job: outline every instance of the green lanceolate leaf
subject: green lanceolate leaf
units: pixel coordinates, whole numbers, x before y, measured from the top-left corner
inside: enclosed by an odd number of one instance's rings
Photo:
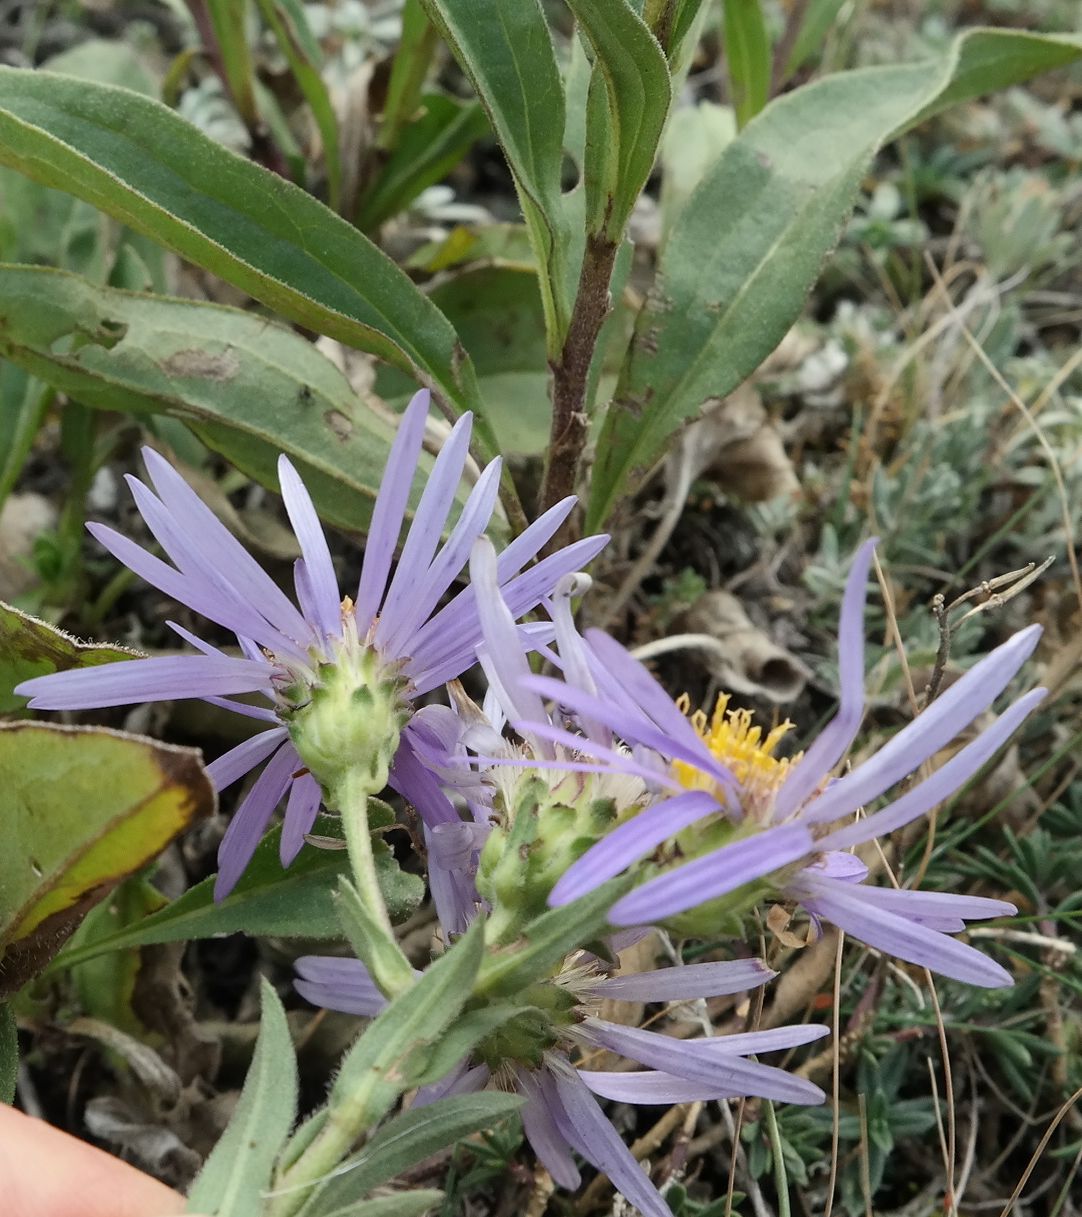
[[[205,441],[250,476],[277,490],[277,456],[283,451],[294,460],[324,518],[345,528],[366,529],[395,431],[393,423],[362,403],[340,371],[303,337],[254,314],[214,304],[144,295],[95,286],[75,275],[49,269],[0,265],[0,354],[82,403],[110,410],[165,414],[181,419]],[[418,496],[432,463],[426,457],[417,480]]]
[[[767,33],[760,0],[723,0],[725,51],[732,96],[739,126],[742,127],[765,106],[769,98],[772,63],[770,42]]]
[[[564,122],[564,95],[552,41],[539,0],[423,0],[425,8],[474,86],[509,163],[542,274],[541,278],[550,351],[559,351],[568,324],[570,308],[561,237],[561,171]]]
[[[128,91],[39,72],[0,67],[0,161],[47,185],[73,193],[246,291],[294,321],[376,355],[415,374],[461,409],[477,407],[475,381],[450,324],[399,268],[362,234],[298,187],[224,149],[167,108]]]
[[[587,224],[592,235],[604,234],[613,244],[621,240],[629,215],[651,172],[668,111],[671,94],[669,69],[665,54],[649,29],[626,0],[567,0],[592,50],[595,63],[588,120],[585,177],[587,197]],[[597,77],[603,82],[608,122],[601,121]]]
[[[365,231],[371,231],[404,208],[426,188],[444,178],[489,127],[483,109],[475,103],[462,103],[439,94],[431,94],[422,99],[420,113],[400,133],[396,146],[374,179],[358,210],[357,222]]]
[[[155,913],[115,933],[70,948],[57,959],[53,968],[68,967],[110,951],[152,944],[208,938],[239,932],[262,936],[328,939],[342,935],[334,898],[340,877],[349,871],[345,850],[306,847],[290,866],[284,870],[279,859],[280,828],[276,828],[259,844],[252,860],[234,889],[221,902],[214,902],[214,877],[207,878]],[[377,870],[390,913],[399,921],[409,915],[423,894],[423,885],[416,876],[403,876],[395,861],[377,853]],[[323,815],[317,821],[312,833],[321,835],[337,828],[339,822]]]
[[[273,988],[264,978],[261,989],[262,1013],[255,1053],[238,1103],[229,1123],[192,1186],[188,1199],[188,1211],[223,1217],[259,1217],[265,1210],[263,1192],[268,1188],[275,1159],[295,1120],[298,1086],[296,1060],[284,1010]]]
[[[336,211],[340,210],[342,178],[338,124],[328,89],[321,73],[322,56],[319,44],[312,33],[301,0],[258,0],[260,10],[271,29],[310,108],[322,141],[330,207]]]
[[[387,935],[353,884],[344,875],[339,881],[336,902],[341,925],[354,950],[382,992],[399,992],[411,982],[413,972],[401,950],[393,948],[388,941]]]
[[[299,1213],[297,1217],[328,1217],[332,1213],[349,1211],[348,1206],[359,1201],[371,1190],[388,1182],[471,1133],[489,1129],[522,1106],[523,1099],[516,1095],[492,1092],[456,1096],[438,1100],[421,1108],[408,1110],[383,1126],[360,1151],[341,1165]]]
[[[594,529],[611,514],[621,494],[647,470],[669,435],[707,402],[730,393],[766,357],[796,319],[827,255],[837,242],[870,161],[883,141],[947,105],[1082,57],[1082,36],[1046,36],[978,29],[961,35],[944,57],[929,62],[840,72],[774,100],[729,144],[682,209],[663,252],[655,284],[638,318],[634,339],[597,446],[586,528]]]
[[[0,1103],[9,1105],[14,1101],[18,1076],[18,1038],[15,1016],[10,1003],[2,1002],[0,1006]]]
[[[66,670],[138,658],[139,652],[112,645],[82,643],[54,627],[0,601],[0,714],[26,707],[26,699],[11,692],[15,685],[30,678]]]
[[[196,750],[163,745],[145,738],[99,728],[80,728],[22,722],[0,725],[0,998],[11,994],[46,965],[89,910],[128,875],[141,868],[196,819],[213,813],[216,797]]]

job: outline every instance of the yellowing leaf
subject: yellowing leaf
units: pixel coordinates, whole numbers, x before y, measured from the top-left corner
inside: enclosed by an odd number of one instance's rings
[[[123,878],[141,868],[196,819],[214,811],[216,797],[196,750],[165,745],[143,737],[102,729],[21,722],[0,726],[0,998],[12,994],[45,966],[89,910]]]

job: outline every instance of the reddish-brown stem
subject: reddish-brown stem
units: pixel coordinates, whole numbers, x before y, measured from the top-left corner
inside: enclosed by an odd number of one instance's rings
[[[573,492],[587,436],[586,397],[590,369],[600,332],[611,306],[609,287],[618,245],[603,235],[594,235],[587,238],[579,284],[567,334],[558,360],[551,363],[553,412],[544,478],[539,503],[539,511],[543,511]],[[550,545],[556,546],[564,542],[559,534]]]

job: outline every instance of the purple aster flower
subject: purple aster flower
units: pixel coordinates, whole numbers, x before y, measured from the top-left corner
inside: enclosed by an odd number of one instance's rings
[[[664,773],[623,753],[607,728],[586,718],[598,759],[582,758],[579,738],[554,727],[528,685],[527,645],[501,593],[492,544],[476,541],[471,558],[471,584],[479,597],[482,635],[477,654],[490,686],[482,709],[456,691],[454,707],[420,712],[414,760],[420,768],[410,796],[423,801],[430,885],[444,932],[459,933],[483,910],[487,917],[486,940],[512,950],[524,917],[543,911],[550,876],[586,830],[600,836],[607,824],[592,821],[590,809],[605,804],[613,815],[627,814],[647,797],[647,786],[670,781]],[[607,1119],[597,1099],[645,1105],[756,1096],[796,1103],[821,1103],[824,1092],[811,1083],[748,1056],[805,1045],[829,1033],[824,1026],[785,1027],[761,1032],[684,1040],[601,1018],[602,1002],[681,1002],[747,992],[775,976],[759,959],[701,963],[615,976],[598,956],[580,949],[529,990],[537,1007],[516,1026],[514,1019],[439,1082],[419,1091],[414,1106],[492,1085],[524,1096],[523,1129],[536,1154],[560,1186],[574,1189],[581,1182],[574,1152],[606,1174],[629,1201],[649,1217],[667,1217],[670,1209]],[[373,1018],[387,1002],[360,960],[307,956],[296,961],[298,992],[315,1005]],[[593,689],[586,651],[571,622],[570,597],[583,589],[583,576],[566,575],[545,602],[560,654],[538,646],[565,670]],[[642,1068],[614,1071],[585,1068],[579,1063],[599,1051],[614,1052]],[[506,739],[502,730],[510,717],[522,721],[521,743]],[[530,889],[539,882],[543,892],[539,908],[531,904]],[[464,803],[470,818],[462,819],[447,791]],[[626,934],[609,937],[610,952],[619,951]],[[544,797],[525,797],[529,786],[544,788]],[[553,740],[533,729],[540,721]],[[698,801],[701,815],[704,794],[684,796]],[[518,819],[531,820],[524,835]]]
[[[36,709],[73,710],[196,697],[264,722],[265,728],[207,767],[218,789],[226,788],[260,765],[265,766],[233,817],[221,845],[216,895],[221,899],[236,883],[281,801],[288,796],[281,845],[283,865],[296,857],[315,818],[324,791],[298,750],[296,724],[339,669],[351,668],[355,690],[385,697],[379,708],[386,730],[391,784],[406,792],[423,779],[413,747],[412,701],[458,676],[473,664],[481,635],[481,605],[469,587],[438,608],[488,524],[497,500],[500,460],[483,470],[445,542],[441,543],[467,457],[472,416],[459,419],[436,460],[392,576],[391,567],[422,445],[430,394],[416,394],[402,417],[375,505],[355,599],[341,596],[325,536],[305,487],[285,456],[278,461],[282,495],[303,556],[295,563],[295,601],[285,594],[168,463],[150,448],[143,451],[150,483],[127,479],[141,514],[172,566],[108,527],[92,524],[89,530],[114,556],[157,588],[236,635],[243,657],[229,656],[170,621],[171,628],[200,653],[121,662],[102,668],[69,671],[24,681],[18,688]],[[502,551],[497,561],[500,592],[516,618],[532,610],[563,575],[580,567],[602,549],[607,537],[589,537],[524,569],[559,528],[575,502],[570,497],[549,510]],[[232,699],[241,693],[262,693],[266,706],[250,706]]]
[[[475,1060],[463,1060],[446,1078],[418,1093],[413,1105],[493,1086],[521,1094],[526,1101],[522,1111],[523,1129],[535,1153],[561,1188],[576,1189],[581,1181],[572,1150],[609,1177],[616,1188],[647,1217],[670,1217],[670,1209],[606,1117],[597,1098],[641,1105],[717,1100],[749,1095],[802,1104],[819,1104],[826,1098],[820,1088],[779,1068],[747,1059],[750,1055],[798,1047],[829,1034],[825,1026],[809,1025],[686,1040],[601,1019],[597,1012],[602,1001],[675,1002],[742,993],[762,985],[776,975],[759,960],[724,961],[669,967],[634,975],[606,976],[597,957],[581,952],[547,983],[562,992],[564,1014],[543,1034],[532,1021],[519,1058],[498,1055],[496,1045],[481,1045]],[[297,960],[297,990],[312,1004],[367,1017],[375,1017],[387,1004],[361,962],[353,959],[307,956]],[[601,1050],[611,1051],[645,1068],[634,1070],[593,1070],[576,1064],[581,1055]],[[505,1032],[498,1041],[503,1046],[517,1039]]]
[[[613,925],[657,924],[743,890],[756,880],[874,948],[962,981],[990,987],[1012,983],[1010,975],[996,963],[950,935],[964,929],[966,920],[1011,915],[1016,908],[1005,901],[864,886],[865,868],[842,851],[902,827],[941,803],[979,770],[1045,696],[1043,688],[1030,690],[936,771],[869,817],[832,828],[909,776],[951,742],[999,697],[1035,648],[1041,629],[1028,626],[983,658],[867,760],[839,779],[831,775],[853,742],[863,715],[863,613],[873,541],[857,553],[844,593],[839,634],[840,702],[838,712],[803,756],[783,762],[772,755],[779,731],[763,740],[744,712],[727,712],[724,701],[712,720],[686,717],[642,664],[606,634],[590,630],[584,640],[589,679],[576,678],[565,664],[565,681],[526,675],[520,683],[531,695],[547,695],[577,720],[583,735],[573,734],[532,713],[512,725],[620,766],[620,755],[595,743],[598,727],[657,755],[665,774],[685,791],[672,797],[660,783],[655,802],[626,819],[570,866],[552,891],[551,904],[560,905],[581,896],[676,839],[683,854],[699,854],[650,878],[616,903],[609,914]]]

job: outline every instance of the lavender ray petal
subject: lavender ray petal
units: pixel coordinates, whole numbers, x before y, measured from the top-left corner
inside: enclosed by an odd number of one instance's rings
[[[341,597],[327,540],[308,491],[292,464],[284,454],[278,460],[278,473],[281,490],[287,513],[300,546],[317,611],[317,623],[325,637],[335,637],[341,633]]]
[[[1004,900],[960,894],[885,887],[851,886],[847,889],[857,899],[870,899],[876,906],[904,917],[945,917],[953,919],[982,920],[1016,915],[1016,905]]]
[[[422,668],[409,664],[410,681],[416,697],[458,677],[476,662],[477,651],[481,643],[480,625],[475,622],[476,633],[468,637],[464,645],[460,643],[453,649],[448,649],[437,661],[436,665]],[[542,644],[550,640],[553,634],[553,627],[547,622],[529,622],[516,625],[522,646],[527,653],[539,649]]]
[[[929,811],[952,794],[981,768],[1018,728],[1022,722],[1046,696],[1046,690],[1038,687],[1020,698],[991,725],[928,778],[886,807],[870,816],[829,834],[818,842],[820,848],[826,850],[840,850],[896,830]]]
[[[260,764],[284,741],[288,733],[286,729],[280,727],[256,734],[217,758],[205,768],[217,790],[223,790]]]
[[[471,875],[461,870],[454,870],[444,865],[435,857],[430,857],[428,872],[429,887],[440,924],[448,934],[456,934],[464,932],[474,920],[480,900]],[[426,824],[424,828],[426,843],[431,841],[433,832]]]
[[[215,696],[209,696],[202,699],[209,703],[241,715],[269,722],[279,722],[278,717],[272,708],[249,705]],[[204,655],[230,658],[225,652],[209,644],[174,621],[167,620],[166,625],[176,634]],[[270,669],[268,665],[268,683],[260,692],[273,699],[273,686],[269,678]],[[262,656],[256,652],[255,662],[266,663]],[[252,655],[248,653],[248,658],[252,660]]]
[[[390,771],[389,784],[405,798],[416,810],[425,824],[433,827],[442,823],[458,823],[460,818],[433,774],[421,761],[414,751],[407,727],[402,736]]]
[[[646,938],[654,931],[649,927],[633,927],[631,928],[608,932],[604,938],[612,952],[618,954]]]
[[[641,1029],[625,1027],[590,1017],[578,1027],[581,1035],[597,1046],[608,1048],[644,1065],[734,1094],[758,1096],[784,1102],[815,1104],[822,1103],[826,1097],[820,1088],[779,1068],[745,1060],[738,1055],[703,1052],[704,1039],[685,1041]]]
[[[593,696],[598,694],[597,686],[590,669],[584,642],[575,625],[571,605],[571,598],[577,591],[578,576],[573,575],[562,577],[554,589],[549,609],[554,625],[561,658],[561,666],[565,681],[582,689]],[[602,745],[612,745],[612,732],[586,715],[581,720],[581,726],[587,736]]]
[[[421,450],[430,400],[430,391],[423,389],[414,395],[400,420],[378,493],[368,534],[356,601],[356,618],[359,632],[363,637],[378,612],[385,591],[392,558],[397,544]]]
[[[396,570],[387,592],[375,638],[381,649],[386,649],[389,632],[396,627],[400,614],[408,609],[426,589],[425,579],[441,537],[462,476],[472,427],[472,414],[466,413],[459,418],[439,452],[406,538]]]
[[[212,621],[236,633],[257,637],[272,649],[294,655],[300,655],[297,646],[245,605],[239,605],[234,597],[223,596],[204,580],[194,581],[148,552],[126,537],[105,525],[90,523],[86,528],[108,552],[148,583]]]
[[[593,1093],[613,1101],[641,1105],[664,1105],[738,1097],[738,1092],[699,1083],[655,1070],[643,1071],[594,1071],[578,1069],[578,1076]]]
[[[854,811],[899,781],[953,739],[998,697],[1035,648],[1041,634],[1041,626],[1033,625],[1021,631],[986,656],[885,744],[875,755],[832,785],[803,809],[802,818],[812,823],[828,822]]]
[[[283,745],[270,760],[235,813],[220,844],[218,854],[219,870],[214,889],[214,899],[219,901],[229,894],[247,866],[271,818],[292,780],[292,775],[300,764],[294,748],[288,743]]]
[[[320,613],[316,595],[303,558],[297,558],[293,565],[294,586],[297,599],[305,618],[315,624],[320,622]]]
[[[447,666],[454,660],[463,662],[458,674],[473,660],[468,658],[481,637],[477,599],[473,587],[467,587],[437,613],[417,632],[411,648],[414,671]],[[500,583],[502,597],[515,620],[535,608],[562,576],[580,570],[605,546],[608,536],[595,536],[575,543],[542,560],[528,570],[505,583]]]
[[[610,538],[607,534],[599,534],[582,539],[542,559],[532,567],[508,581],[500,583],[502,595],[512,614],[516,619],[537,607],[543,599],[563,576],[581,571],[607,545]]]
[[[830,850],[822,853],[806,869],[814,875],[821,875],[854,883],[862,882],[868,876],[868,866],[858,857],[851,853]],[[821,847],[821,841],[816,843]]]
[[[458,742],[462,732],[463,724],[461,717],[451,707],[442,705],[430,705],[419,708],[409,722],[408,729],[412,739],[428,739],[441,746],[442,751],[450,753]]]
[[[13,691],[31,698],[30,708],[56,710],[102,708],[143,702],[203,697],[209,694],[234,694],[262,690],[267,684],[268,666],[237,658],[195,655],[182,655],[134,659],[101,666],[54,673],[21,682]]]
[[[934,929],[919,924],[880,905],[883,889],[854,888],[846,884],[820,878],[811,883],[801,877],[807,890],[793,893],[809,912],[832,923],[856,939],[888,955],[919,965],[956,980],[986,988],[1006,987],[1013,984],[1013,978],[1003,967],[974,948]]]
[[[627,925],[650,924],[721,896],[799,860],[814,849],[812,837],[802,825],[791,824],[774,827],[733,843],[648,881],[618,901],[609,912],[610,925]]]
[[[592,993],[603,998],[641,1002],[679,1001],[741,993],[761,986],[778,975],[759,959],[749,959],[684,965],[631,975],[622,975],[600,980],[590,988]]]
[[[388,654],[396,656],[409,651],[409,643],[414,633],[431,614],[447,589],[464,568],[474,541],[482,535],[487,527],[497,500],[502,463],[498,457],[486,467],[470,494],[454,529],[425,574],[416,591],[395,615],[394,623],[382,644]]]
[[[532,1149],[558,1186],[570,1190],[576,1190],[581,1184],[581,1175],[572,1157],[567,1143],[557,1126],[546,1095],[535,1076],[528,1070],[516,1065],[514,1069],[516,1087],[527,1101],[520,1111],[525,1135]]]
[[[307,773],[293,779],[287,803],[280,842],[280,862],[287,868],[295,859],[305,843],[305,836],[312,830],[322,799],[322,791],[318,782]]]
[[[797,1024],[760,1031],[704,1038],[697,1041],[704,1050],[722,1055],[733,1055],[742,1056],[774,1051],[786,1050],[820,1040],[830,1034],[830,1027],[819,1024]]]
[[[294,988],[311,1004],[325,1008],[364,1017],[374,1017],[389,1004],[360,960],[319,956],[301,956],[294,964],[299,979],[294,981]]]
[[[438,824],[428,831],[427,837],[430,857],[443,867],[460,870],[470,865],[473,854],[482,847],[489,831],[487,827],[474,821],[460,821],[456,823]]]
[[[509,717],[539,721],[548,721],[542,703],[526,682],[531,672],[512,615],[503,601],[496,579],[496,561],[494,548],[487,538],[478,538],[471,551],[470,564],[471,583],[477,594],[484,647],[491,670],[485,672],[501,692],[501,702]],[[552,756],[551,748],[544,748],[542,755]]]
[[[213,646],[176,622],[167,619],[165,625],[186,642],[204,655],[212,656],[227,657],[227,653],[221,649]]]
[[[678,832],[706,816],[721,811],[717,799],[705,792],[695,791],[681,794],[653,805],[618,826],[594,845],[565,871],[553,888],[548,901],[551,906],[564,905],[593,890],[654,850],[658,845]]]
[[[619,1192],[646,1217],[671,1217],[671,1209],[602,1111],[596,1100],[574,1069],[568,1067],[550,1072],[566,1118],[563,1129],[574,1148],[608,1177]]]
[[[860,547],[851,565],[842,601],[839,628],[839,705],[837,713],[821,732],[802,758],[790,771],[776,797],[773,817],[776,821],[785,819],[808,798],[849,749],[862,721],[864,709],[864,618],[869,570],[878,538],[871,538]]]
[[[550,508],[507,545],[500,553],[497,564],[497,576],[501,585],[519,573],[525,565],[535,557],[555,534],[577,504],[576,496],[568,496]]]
[[[199,546],[209,566],[228,573],[230,581],[245,599],[260,606],[260,612],[280,631],[298,642],[303,642],[310,636],[311,628],[289,599],[256,560],[180,475],[162,456],[149,447],[143,447],[142,453],[152,484],[166,507],[176,519],[182,530],[199,539]]]
[[[732,775],[713,758],[686,718],[646,667],[623,647],[603,631],[591,629],[586,632],[586,638],[599,663],[627,692],[633,701],[664,734],[682,747],[692,763],[713,775],[720,769],[719,779],[730,785],[736,785]]]
[[[188,604],[194,592],[226,608],[234,621],[247,624],[244,630],[274,649],[295,649],[296,645],[269,622],[255,604],[238,591],[231,581],[228,572],[215,566],[201,547],[199,535],[185,531],[153,493],[135,477],[127,475],[126,479],[145,523],[179,570],[188,587]],[[87,527],[97,537],[103,530],[102,526]]]
[[[728,770],[714,759],[698,739],[696,748],[686,748],[682,740],[677,740],[616,701],[607,701],[550,677],[531,675],[523,682],[533,691],[549,698],[577,715],[587,715],[603,723],[625,741],[639,743],[656,751],[665,757],[681,759],[723,784],[731,786],[734,780]]]

